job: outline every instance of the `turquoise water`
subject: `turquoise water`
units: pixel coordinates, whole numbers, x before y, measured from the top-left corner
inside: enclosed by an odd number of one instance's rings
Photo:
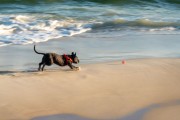
[[[0,46],[13,45],[19,44],[17,45],[31,44],[35,42],[44,42],[52,39],[64,37],[70,37],[77,34],[82,34],[86,32],[97,33],[102,33],[105,35],[115,32],[122,36],[126,35],[153,34],[180,34],[180,16],[179,12],[180,8],[180,0],[67,0],[1,0],[0,2]]]

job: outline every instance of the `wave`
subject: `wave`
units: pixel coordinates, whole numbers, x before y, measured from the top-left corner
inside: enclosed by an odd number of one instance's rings
[[[72,19],[60,20],[48,19],[37,18],[37,16],[33,16],[17,15],[18,16],[13,15],[11,16],[5,16],[0,19],[0,46],[8,45],[13,44],[30,44],[34,42],[44,42],[49,40],[67,36],[71,36],[85,32],[91,29],[89,25],[82,21],[77,21]]]
[[[180,1],[178,0],[89,0],[89,1],[105,4],[133,4],[146,3],[146,2],[151,3],[157,3],[162,2],[167,3],[180,4]]]
[[[133,31],[132,33],[140,31],[150,32],[157,31],[175,31],[179,32],[180,28],[180,21],[173,22],[171,21],[154,21],[147,19],[128,20],[122,19],[118,19],[110,21],[98,22],[99,20],[95,21],[79,20],[74,18],[66,17],[54,17],[54,15],[46,14],[30,14],[16,15],[12,15],[6,14],[8,15],[0,15],[0,46],[15,44],[21,44],[19,45],[27,44],[31,44],[35,42],[44,42],[53,39],[64,37],[69,37],[77,34],[81,34],[88,31],[92,30],[92,32],[97,31],[104,31],[102,30],[111,31],[129,31],[129,30]]]
[[[163,21],[157,22],[159,21],[153,21],[146,19],[141,19],[130,21],[121,19],[117,19],[119,20],[110,21],[102,23],[98,23],[93,25],[93,29],[107,29],[105,28],[109,29],[114,28],[112,29],[117,28],[127,28],[129,29],[130,27],[135,28],[133,27],[138,28],[160,28],[171,27],[176,29],[180,29],[180,22],[169,22]]]
[[[165,3],[176,4],[180,4],[180,1],[178,0],[68,0],[70,1],[62,0],[0,0],[0,4],[15,4],[13,3],[20,4],[39,4],[44,3],[42,4],[46,3],[50,4],[51,3],[57,3],[72,2],[72,3],[75,2],[81,3],[84,2],[91,2],[103,4],[114,4],[118,5],[116,4],[120,5],[123,4],[121,5],[128,4],[126,5],[131,4],[136,4],[151,3]]]

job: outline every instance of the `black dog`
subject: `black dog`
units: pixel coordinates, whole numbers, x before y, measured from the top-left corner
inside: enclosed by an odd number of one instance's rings
[[[70,55],[64,55],[66,54],[62,55],[59,55],[55,53],[41,53],[36,51],[35,46],[34,44],[34,50],[37,54],[41,54],[44,55],[42,59],[42,62],[39,63],[39,69],[38,67],[39,72],[41,69],[43,72],[45,65],[51,66],[50,65],[54,64],[53,63],[60,66],[64,66],[68,65],[71,69],[75,70],[79,70],[79,68],[72,65],[72,63],[77,63],[75,64],[79,63],[79,60],[77,56],[76,57],[76,53],[72,52],[72,54]],[[42,69],[41,66],[41,65],[43,65]]]

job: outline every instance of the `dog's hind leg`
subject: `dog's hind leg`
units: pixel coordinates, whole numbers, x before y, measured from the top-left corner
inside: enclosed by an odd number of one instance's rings
[[[42,63],[39,63],[39,66],[38,71],[42,70],[41,69],[41,65],[44,63],[40,62]]]
[[[45,64],[43,64],[42,71],[44,71]]]

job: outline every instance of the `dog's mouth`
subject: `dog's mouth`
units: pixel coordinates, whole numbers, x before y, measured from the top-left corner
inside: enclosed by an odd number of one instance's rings
[[[76,61],[73,62],[77,64],[81,61],[78,60]]]

